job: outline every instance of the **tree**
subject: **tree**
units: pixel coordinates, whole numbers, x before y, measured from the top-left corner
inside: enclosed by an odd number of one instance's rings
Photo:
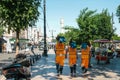
[[[66,43],[68,46],[70,39],[71,39],[75,41],[76,41],[76,42],[78,45],[77,49],[78,48],[81,41],[80,42],[80,37],[78,37],[79,35],[79,28],[74,28],[74,26],[70,26],[66,25],[68,26],[64,26],[64,29],[67,31],[65,33],[61,33],[57,35],[64,36],[66,40],[65,44]]]
[[[86,8],[82,10],[81,9],[80,14],[77,19],[77,23],[79,27],[80,28],[75,28],[72,26],[65,26],[65,28],[67,32],[66,32],[63,34],[58,34],[61,35],[65,36],[66,40],[67,38],[67,43],[71,38],[77,42],[77,44],[81,44],[83,42],[94,41],[92,40],[99,39],[107,39],[111,40],[113,38],[114,32],[115,31],[112,26],[111,16],[110,15],[107,10],[107,9],[102,11],[101,13],[96,13],[96,10],[92,11],[93,10],[88,10],[88,8]]]
[[[95,28],[95,25],[93,23],[93,18],[95,17],[93,17],[96,11],[95,9],[95,11],[89,10],[87,9],[89,8],[84,8],[86,9],[81,10],[78,18],[77,17],[77,22],[80,29],[80,32],[79,37],[83,37],[81,38],[82,40],[80,41],[85,42],[83,41],[87,42],[89,41],[94,37],[92,35],[94,34],[92,33]]]
[[[3,26],[0,26],[0,36],[2,36],[4,31]]]
[[[38,19],[39,13],[38,8],[40,5],[40,0],[0,0],[0,14],[1,24],[8,27],[8,31],[12,30],[16,32],[16,54],[20,53],[19,52],[19,35],[20,31],[25,29],[29,26],[31,26],[31,27],[35,25],[35,23]]]
[[[116,14],[119,20],[119,24],[120,22],[120,4],[117,8]]]
[[[64,35],[66,39],[67,44],[71,38],[76,41],[80,38],[78,37],[79,35],[79,28],[75,28],[72,26],[65,26],[65,28],[63,28],[67,31],[64,33]]]
[[[106,10],[102,9],[104,10],[100,13],[96,13],[96,10],[92,11],[93,10],[88,10],[88,8],[84,8],[86,9],[83,9],[80,13],[79,17],[77,18],[77,22],[80,29],[79,36],[80,37],[82,37],[82,40],[80,41],[85,42],[91,41],[95,39],[103,39],[103,38],[111,40],[115,30],[113,30],[111,19],[111,17],[108,12],[106,8]]]
[[[96,38],[100,38],[107,39],[111,40],[115,30],[113,29],[112,22],[111,20],[112,16],[111,17],[107,9],[104,10],[104,8],[101,13],[95,15],[95,19],[96,17],[95,21],[96,20],[94,24],[96,25],[97,29],[97,33],[98,37]]]
[[[116,33],[115,35],[114,33],[113,40],[120,40],[120,35],[119,37]]]

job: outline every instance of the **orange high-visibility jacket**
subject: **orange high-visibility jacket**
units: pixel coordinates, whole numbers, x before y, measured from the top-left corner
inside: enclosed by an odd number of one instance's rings
[[[75,64],[76,64],[77,60],[77,50],[78,49],[74,48],[69,47],[68,49],[69,55],[69,65],[72,66]]]
[[[81,52],[81,66],[85,66],[83,67],[88,68],[89,64],[90,56],[90,47],[88,45],[86,49],[82,49]]]
[[[59,43],[59,42],[55,45],[56,55],[56,63],[61,65],[62,67],[64,65],[65,53],[65,47],[64,43]]]

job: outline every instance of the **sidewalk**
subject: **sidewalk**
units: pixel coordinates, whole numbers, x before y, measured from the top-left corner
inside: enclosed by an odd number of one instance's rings
[[[12,62],[15,57],[15,53],[0,53],[0,74],[1,72],[2,67],[11,63],[12,63]],[[31,51],[29,50],[25,51],[27,50],[20,50],[19,53],[23,53],[33,55]],[[39,51],[38,48],[35,48],[34,51],[36,54],[40,54],[44,51]]]
[[[80,62],[80,53],[79,56],[77,63],[77,77],[75,78],[70,79],[72,78],[69,75],[70,72],[68,63],[68,59],[65,60],[65,66],[64,64],[63,75],[58,79],[67,80],[120,80],[120,58],[112,59],[110,64],[104,64],[104,62],[99,62],[102,64],[97,65],[96,61],[93,56],[91,60],[92,68],[89,68],[88,72],[84,75],[80,72],[83,72],[81,71]],[[53,50],[51,48],[48,52],[48,56],[46,59],[45,57],[41,57],[41,59],[34,63],[32,67],[31,65],[31,71],[32,77],[31,75],[31,80],[57,80],[58,78],[56,77],[56,73],[55,58],[55,54]],[[4,54],[0,54],[0,67],[1,69],[1,64],[4,65],[9,63],[12,62],[10,58],[14,58],[15,57],[15,53],[8,54],[6,53]],[[43,51],[39,51],[38,49],[35,49],[35,53],[40,53],[41,55]],[[26,53],[28,53],[32,54],[31,51],[27,51]],[[24,51],[20,51],[23,52],[24,54]]]
[[[111,60],[111,64],[105,65],[104,62],[101,62],[101,64],[97,65],[95,60],[96,59],[92,58],[91,63],[93,67],[89,69],[87,73],[84,76],[81,72],[80,63],[80,56],[77,63],[77,77],[75,78],[70,79],[72,78],[69,75],[70,70],[69,69],[68,63],[68,59],[66,59],[63,71],[63,74],[59,79],[63,78],[61,79],[64,80],[120,80],[120,67],[119,69],[120,63],[120,58],[115,59]],[[57,80],[56,73],[55,59],[54,51],[53,50],[49,50],[48,55],[48,57],[47,58],[43,57],[32,66],[32,72],[31,70],[32,75],[31,80]]]
[[[15,58],[15,52],[11,53],[0,53],[0,61],[10,59],[11,58]],[[32,50],[26,50],[28,51],[24,50],[20,50],[19,53],[23,53],[33,55],[31,51]],[[38,50],[38,48],[35,48],[34,51],[36,54],[41,54],[43,51]]]

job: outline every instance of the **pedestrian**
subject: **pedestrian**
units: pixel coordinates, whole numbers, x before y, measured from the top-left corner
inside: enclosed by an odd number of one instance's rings
[[[71,78],[72,77],[76,77],[76,65],[77,59],[77,55],[76,42],[71,39],[69,43],[68,51],[69,55],[69,61],[70,73]]]
[[[110,64],[110,60],[112,57],[113,53],[111,49],[111,47],[108,47],[107,53],[107,57],[106,64]]]
[[[91,48],[91,56],[94,57],[95,57],[95,49],[93,45]]]
[[[90,64],[90,60],[89,62],[90,58],[90,48],[89,43],[82,43],[81,46],[81,66],[83,73],[86,73]]]
[[[113,58],[116,58],[118,53],[117,52],[115,49],[113,52]]]
[[[35,56],[34,49],[34,45],[32,43],[31,47],[31,51]]]
[[[90,48],[89,55],[89,68],[92,68],[91,61],[92,54],[91,49],[91,43],[89,42],[87,42],[88,47]]]
[[[57,36],[56,41],[57,39],[57,42],[55,46],[55,53],[56,55],[55,60],[56,64],[57,76],[61,75],[63,70],[64,62],[66,53],[65,49],[65,45],[64,42],[65,42],[65,38],[62,36]]]

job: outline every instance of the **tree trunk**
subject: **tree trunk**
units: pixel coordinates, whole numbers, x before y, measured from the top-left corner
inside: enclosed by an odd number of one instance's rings
[[[17,29],[16,34],[16,55],[19,54],[19,31]]]

